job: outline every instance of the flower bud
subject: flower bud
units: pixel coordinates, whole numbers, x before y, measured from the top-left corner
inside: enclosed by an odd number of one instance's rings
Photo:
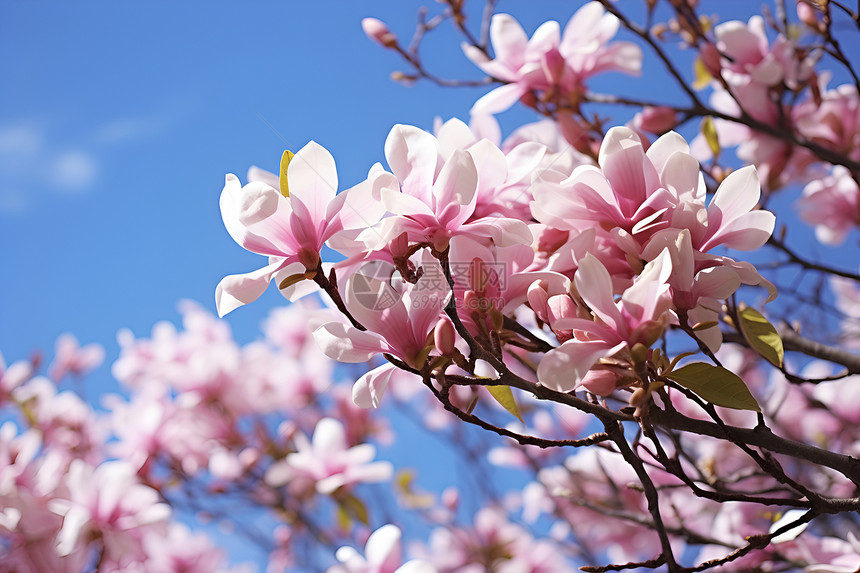
[[[700,50],[700,59],[706,70],[714,77],[719,77],[721,72],[722,67],[721,56],[719,51],[713,43],[705,43]]]
[[[657,134],[662,134],[669,131],[677,125],[677,115],[674,109],[663,106],[651,107],[653,106],[647,106],[639,113],[634,118],[633,122],[635,127],[647,132]]]
[[[798,0],[796,8],[798,19],[811,29],[818,30],[819,28],[819,22],[818,15],[814,7],[809,2],[802,0]]]
[[[597,369],[599,370],[589,370],[581,381],[581,386],[585,387],[591,393],[601,396],[609,396],[616,389],[618,381],[620,377],[615,373],[608,370]]]
[[[368,17],[363,19],[361,23],[364,32],[368,38],[387,48],[391,48],[397,45],[397,37],[389,29],[385,23],[375,18]]]
[[[469,312],[474,312],[479,310],[482,306],[483,302],[483,298],[471,290],[467,290],[464,294],[463,303],[463,307]]]
[[[648,359],[649,355],[649,347],[641,343],[635,343],[631,349],[631,354],[632,360],[634,364],[639,364],[644,362]]]
[[[448,357],[453,355],[456,349],[455,346],[456,333],[455,328],[451,320],[447,316],[443,316],[438,321],[434,330],[434,343],[439,352],[444,356]]]
[[[441,500],[444,506],[448,509],[452,511],[456,511],[459,506],[460,497],[459,492],[455,487],[448,487],[443,491],[441,496]]]

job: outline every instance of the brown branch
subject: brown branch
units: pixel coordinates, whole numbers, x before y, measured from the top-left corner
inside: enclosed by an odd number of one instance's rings
[[[849,279],[860,282],[860,275],[849,271],[845,271],[822,265],[806,260],[778,239],[772,236],[768,241],[767,245],[771,246],[785,253],[788,257],[788,262],[798,265],[806,269],[825,273]]]
[[[731,439],[731,436],[747,445],[762,448],[772,452],[808,461],[817,465],[828,467],[841,473],[855,483],[860,484],[860,460],[850,456],[833,452],[778,436],[766,428],[749,429],[730,426],[721,427],[711,422],[689,418],[678,413],[653,408],[650,412],[650,422],[668,428],[723,439]],[[845,505],[838,500],[823,497],[829,507],[835,511],[844,511],[836,508]],[[860,497],[843,500],[849,506],[860,509]]]
[[[609,440],[609,436],[604,433],[596,433],[579,440],[558,440],[546,439],[517,433],[501,427],[496,426],[471,413],[463,411],[450,401],[449,390],[451,385],[461,385],[470,386],[483,385],[487,386],[498,385],[505,385],[500,382],[491,380],[478,380],[468,379],[458,376],[447,376],[440,371],[435,374],[436,379],[443,389],[437,390],[432,383],[432,374],[428,372],[422,376],[425,384],[448,411],[454,414],[463,421],[475,425],[504,437],[513,439],[522,445],[536,446],[544,449],[552,447],[585,447]]]
[[[782,340],[785,350],[799,352],[812,357],[817,358],[845,366],[849,374],[860,374],[860,355],[814,341],[803,337],[788,324],[782,323],[778,328],[778,332]]]
[[[649,512],[654,522],[654,529],[660,540],[662,553],[661,558],[666,565],[670,573],[681,570],[675,559],[670,540],[659,509],[659,493],[645,468],[643,461],[637,456],[628,443],[621,424],[616,421],[604,421],[604,428],[614,443],[618,446],[620,453],[628,464],[633,468],[643,487]]]
[[[603,566],[584,566],[580,567],[580,570],[590,573],[602,573],[612,571],[621,571],[642,568],[655,569],[666,563],[663,556],[661,556],[651,560],[639,562],[632,562],[624,564],[611,564]]]

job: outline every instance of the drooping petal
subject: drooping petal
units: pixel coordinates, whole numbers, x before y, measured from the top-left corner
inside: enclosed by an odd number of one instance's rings
[[[361,330],[341,322],[329,322],[318,327],[314,332],[314,337],[323,352],[329,357],[342,362],[352,363],[365,362],[377,354],[391,350],[389,345],[377,334]]]
[[[222,279],[217,286],[215,296],[218,315],[222,317],[239,307],[252,302],[261,296],[268,286],[272,277],[284,264],[284,260],[275,260],[274,262],[258,270],[243,274],[230,275]]]
[[[571,340],[545,354],[538,367],[537,375],[539,383],[544,386],[560,392],[570,392],[578,386],[585,375],[598,359],[609,354],[612,347],[605,341],[585,341]]]
[[[495,114],[500,113],[508,109],[516,103],[527,91],[527,87],[521,83],[511,83],[501,86],[489,92],[476,101],[470,110],[470,114]]]
[[[398,370],[393,364],[387,363],[370,371],[361,376],[355,383],[353,387],[352,398],[355,405],[361,408],[377,408],[393,373]]]

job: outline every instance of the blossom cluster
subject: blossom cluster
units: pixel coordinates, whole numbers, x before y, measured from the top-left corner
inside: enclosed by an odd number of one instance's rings
[[[243,535],[260,550],[267,573],[314,569],[334,573],[565,573],[584,563],[599,571],[624,569],[800,571],[838,573],[860,569],[857,485],[860,478],[860,362],[852,352],[860,338],[860,275],[805,261],[776,238],[769,193],[792,184],[805,185],[798,206],[821,243],[840,244],[860,222],[860,98],[855,84],[829,88],[830,74],[817,69],[825,54],[840,59],[826,6],[800,0],[797,14],[813,41],[762,17],[717,23],[695,16],[695,3],[671,2],[675,17],[660,33],[631,24],[611,2],[586,2],[563,27],[550,20],[529,36],[512,15],[486,14],[484,43],[467,33],[462,50],[494,87],[473,105],[471,122],[437,120],[432,131],[395,124],[366,179],[342,191],[333,154],[315,141],[283,156],[278,174],[252,166],[245,182],[228,173],[220,198],[222,220],[232,240],[266,260],[258,270],[225,277],[214,290],[218,319],[196,303],[181,303],[182,326],[159,322],[147,338],[119,332],[120,354],[110,370],[122,389],[94,408],[73,390],[105,360],[104,348],[62,335],[44,375],[38,360],[0,365],[0,572],[246,572],[218,548],[218,533],[193,533],[186,523],[216,522],[222,533]],[[615,37],[623,26],[669,61],[659,44],[670,29],[697,53],[697,86],[684,86],[690,107],[614,100],[641,110],[626,126],[613,127],[586,106],[614,101],[590,92],[593,78],[605,72],[642,73],[642,47]],[[831,277],[826,307],[839,313],[836,345],[805,339],[794,325],[773,326],[762,313],[778,291],[745,254],[780,244],[793,265]],[[390,458],[397,446],[425,458],[424,445],[398,424],[421,426],[471,473],[467,479],[426,492],[418,471]],[[272,282],[293,305],[275,310],[263,325],[264,338],[241,345],[223,316],[260,298]],[[362,22],[366,34],[429,77],[418,56],[377,19]],[[495,115],[518,102],[546,117],[503,136]],[[445,15],[464,31],[463,1],[445,0]],[[693,116],[705,118],[691,143],[678,133]],[[734,146],[742,167],[720,163],[721,153]],[[419,37],[443,21],[422,19]],[[649,2],[648,22],[663,12]],[[708,105],[695,93],[711,88]]]
[[[748,22],[726,21],[714,27],[714,42],[703,45],[700,56],[703,67],[714,77],[709,84],[713,89],[711,100],[713,108],[733,118],[749,117],[754,121],[776,129],[774,133],[737,121],[718,119],[715,124],[719,147],[737,147],[737,157],[746,163],[757,166],[766,189],[776,190],[790,183],[807,183],[798,205],[802,218],[815,226],[817,240],[829,244],[841,243],[850,229],[860,225],[858,202],[860,188],[848,168],[841,165],[827,167],[811,144],[853,162],[860,160],[860,98],[856,85],[847,83],[830,88],[831,73],[816,74],[815,65],[823,55],[824,49],[804,46],[780,32],[771,44],[768,38],[765,21],[761,16],[753,16]],[[700,137],[697,147],[699,157],[703,159],[713,153]],[[807,25],[816,25],[815,13],[806,13]],[[801,13],[810,6],[801,2],[797,5]],[[779,131],[791,134],[789,138],[779,136]]]
[[[699,165],[681,136],[670,132],[645,149],[636,132],[620,126],[607,132],[596,165],[552,160],[562,152],[528,142],[506,147],[478,137],[456,119],[439,126],[437,136],[409,126],[394,126],[384,150],[391,173],[376,165],[367,180],[336,195],[329,185],[337,180],[332,159],[324,149],[313,142],[295,154],[286,172],[290,195],[258,181],[239,187],[230,175],[221,198],[225,223],[244,243],[282,245],[265,272],[240,281],[230,276],[219,285],[219,311],[230,311],[253,288],[256,296],[267,281],[290,266],[301,281],[315,278],[332,295],[317,254],[324,235],[305,234],[301,229],[326,229],[348,216],[364,222],[363,229],[343,228],[328,236],[328,245],[346,258],[332,267],[344,288],[341,319],[321,323],[314,334],[326,355],[344,362],[364,362],[381,353],[396,357],[415,373],[450,350],[433,345],[431,333],[455,346],[465,342],[454,330],[445,311],[452,304],[469,335],[478,339],[502,328],[494,322],[500,314],[531,315],[548,325],[561,345],[543,356],[536,377],[541,384],[566,393],[589,380],[589,389],[605,395],[635,379],[632,350],[637,344],[649,349],[672,323],[689,329],[704,324],[697,336],[715,351],[722,337],[716,323],[722,301],[743,285],[767,284],[752,265],[710,252],[718,246],[751,251],[764,245],[774,228],[774,215],[756,208],[760,192],[754,167],[743,168],[725,178],[709,204]],[[361,406],[376,405],[395,366],[387,363],[363,376],[354,387],[354,400]],[[628,368],[613,375],[591,369],[602,359],[616,359]],[[304,211],[304,196],[341,207]],[[300,282],[283,289],[292,296]],[[503,198],[512,193],[519,195],[514,203]]]

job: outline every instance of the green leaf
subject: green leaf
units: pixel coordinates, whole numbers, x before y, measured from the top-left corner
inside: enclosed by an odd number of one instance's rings
[[[761,411],[759,405],[746,386],[742,379],[730,371],[704,362],[694,362],[674,371],[664,374],[665,377],[692,391],[705,400],[719,406],[742,410]]]
[[[280,166],[280,174],[279,178],[280,182],[280,190],[282,195],[289,198],[289,191],[287,177],[287,169],[295,154],[286,149],[282,155]]]
[[[759,312],[741,303],[738,310],[739,326],[744,337],[751,346],[763,357],[776,367],[781,367],[783,362],[784,350],[782,341],[774,326]]]
[[[368,513],[366,508],[362,501],[353,494],[348,494],[338,500],[339,508],[345,513],[348,518],[354,518],[366,526],[369,525]]]
[[[348,513],[342,505],[338,505],[336,511],[336,521],[339,528],[344,531],[350,531],[352,528],[352,520]]]
[[[705,321],[707,322],[702,322],[695,324],[692,328],[693,332],[698,332],[709,329],[720,325],[717,321]]]
[[[691,351],[689,352],[685,352],[678,355],[674,358],[670,362],[668,370],[670,371],[674,369],[680,360],[687,357],[694,355],[698,353],[698,351]]]
[[[517,404],[515,400],[510,386],[498,385],[496,386],[484,386],[497,402],[506,410],[522,422],[524,422]]]
[[[721,152],[721,147],[719,141],[718,134],[712,117],[708,116],[702,120],[700,129],[713,155],[714,159],[718,158]]]
[[[693,88],[696,90],[701,90],[708,86],[713,77],[711,73],[708,70],[701,58],[697,58],[694,62],[694,76]]]

